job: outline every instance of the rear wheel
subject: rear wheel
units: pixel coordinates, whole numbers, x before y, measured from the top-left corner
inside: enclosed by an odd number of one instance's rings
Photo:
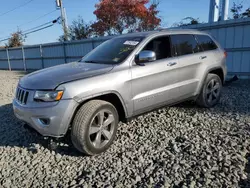
[[[209,108],[214,106],[219,102],[221,94],[222,82],[219,76],[215,74],[208,74],[208,75],[202,89],[200,94],[196,102],[197,102],[197,104],[203,107]]]
[[[98,154],[107,150],[112,143],[115,137],[117,131],[118,121],[118,114],[116,108],[112,104],[105,101],[99,100],[93,100],[84,104],[77,112],[73,121],[71,135],[71,139],[73,144],[79,151],[84,153],[88,155],[93,155]]]

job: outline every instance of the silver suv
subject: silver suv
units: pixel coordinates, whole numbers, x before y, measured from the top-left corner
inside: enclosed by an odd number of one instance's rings
[[[80,61],[44,69],[25,76],[19,80],[13,105],[15,115],[45,137],[63,137],[70,129],[72,144],[80,151],[89,155],[99,154],[109,148],[115,138],[119,121],[124,121],[141,114],[163,106],[181,102],[187,100],[195,100],[202,107],[212,107],[219,102],[222,85],[225,79],[227,70],[225,62],[226,58],[226,53],[212,37],[203,32],[192,30],[162,30],[150,32],[128,34],[119,36],[105,42],[89,53]]]

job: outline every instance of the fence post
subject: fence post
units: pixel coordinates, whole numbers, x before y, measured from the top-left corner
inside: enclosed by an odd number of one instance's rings
[[[63,47],[64,59],[65,65],[67,62],[67,58],[66,53],[65,42],[63,42]]]
[[[24,66],[24,70],[27,71],[26,66],[26,61],[25,56],[24,47],[22,45],[22,50],[23,60]]]
[[[7,56],[9,68],[10,72],[11,70],[11,66],[9,56],[9,52],[7,47],[6,50]]]
[[[42,63],[42,68],[44,68],[44,63],[43,54],[42,45],[40,45],[40,55]]]
[[[94,39],[91,39],[92,49],[92,51],[95,47],[94,46]]]

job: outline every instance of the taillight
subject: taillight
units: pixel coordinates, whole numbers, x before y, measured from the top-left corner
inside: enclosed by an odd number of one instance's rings
[[[224,56],[226,59],[227,55],[227,52],[225,50],[224,52]]]

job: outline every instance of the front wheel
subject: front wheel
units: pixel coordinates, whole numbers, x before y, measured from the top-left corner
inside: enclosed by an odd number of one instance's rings
[[[84,153],[88,155],[93,155],[98,154],[107,150],[114,140],[117,131],[118,121],[118,114],[116,108],[110,103],[105,101],[99,100],[93,100],[84,104],[77,112],[73,121],[71,135],[71,139],[73,144],[79,151]]]
[[[197,104],[203,107],[209,108],[214,106],[218,103],[220,99],[222,86],[222,82],[219,76],[215,74],[208,74],[198,98],[196,102],[197,102]]]

